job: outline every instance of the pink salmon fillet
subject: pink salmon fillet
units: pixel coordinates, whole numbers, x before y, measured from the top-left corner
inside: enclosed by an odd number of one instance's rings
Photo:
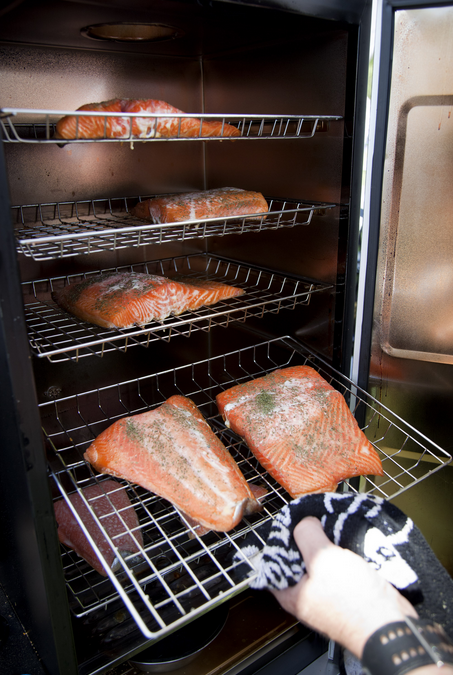
[[[230,388],[217,396],[217,404],[227,426],[243,438],[264,469],[294,498],[306,493],[334,491],[341,480],[360,475],[383,475],[382,465],[378,454],[359,427],[341,394],[337,391],[310,366],[295,366],[275,371],[267,375]]]
[[[251,214],[268,213],[268,206],[267,202],[261,193],[234,188],[220,188],[210,190],[186,193],[164,197],[157,197],[140,202],[132,211],[132,215],[144,220],[151,221],[155,223],[166,223],[232,216],[245,216]]]
[[[124,116],[103,117],[68,115],[57,121],[55,137],[68,140],[81,139],[122,138],[149,138],[206,137],[231,137],[240,135],[239,129],[221,121],[207,121],[202,123],[200,119],[184,117],[184,112],[163,101],[152,99],[113,99],[103,102],[86,104],[78,108],[76,112],[94,111],[99,112],[118,112]],[[174,117],[136,118],[131,118],[126,115],[133,113],[145,113],[169,115]]]
[[[194,403],[185,397],[176,394],[156,409],[116,421],[97,437],[85,453],[84,457],[97,471],[126,479],[166,499],[193,522],[199,523],[208,530],[229,531],[239,523],[244,515],[260,510],[260,505],[231,455],[212,430]]]
[[[98,484],[86,487],[82,491],[91,508],[88,508],[80,495],[76,493],[69,495],[70,500],[109,567],[115,571],[120,565],[117,560],[121,556],[131,555],[135,553],[139,554],[143,546],[142,534],[139,528],[139,521],[125,489],[118,482],[111,480],[105,480]],[[79,524],[64,499],[59,499],[53,504],[58,528],[58,535],[60,542],[73,550],[103,576],[108,576],[97,554],[87,539]],[[102,531],[92,515],[91,509],[101,521]],[[103,531],[109,536],[114,546],[114,550],[104,535]]]
[[[179,280],[172,280],[163,276],[130,272],[112,272],[89,277],[79,282],[67,285],[51,295],[56,303],[66,311],[84,321],[107,328],[128,328],[138,325],[143,325],[152,321],[161,321],[171,315],[178,315],[188,310],[192,311],[204,305],[211,305],[221,300],[238,296],[244,293],[243,289],[219,282],[191,279],[183,277]]]

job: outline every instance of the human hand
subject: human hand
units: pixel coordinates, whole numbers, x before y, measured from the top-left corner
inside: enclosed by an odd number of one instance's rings
[[[306,573],[298,584],[283,590],[272,592],[284,609],[294,615],[302,622],[347,648],[360,659],[367,639],[379,628],[391,622],[404,620],[405,616],[418,617],[417,613],[411,603],[357,554],[333,544],[325,534],[319,519],[312,517],[306,517],[294,528],[294,538],[300,550],[306,566]]]

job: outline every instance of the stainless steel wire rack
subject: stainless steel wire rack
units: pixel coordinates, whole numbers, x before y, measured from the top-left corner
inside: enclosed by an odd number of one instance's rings
[[[176,274],[225,282],[246,290],[243,295],[159,321],[154,321],[142,326],[125,329],[106,329],[80,320],[61,309],[52,299],[52,293],[68,283],[76,282],[100,272],[81,274],[23,283],[25,315],[30,346],[37,357],[45,357],[54,362],[72,360],[94,355],[99,356],[114,350],[124,351],[139,345],[146,347],[152,342],[158,340],[168,341],[175,336],[188,336],[197,331],[208,331],[217,326],[227,327],[233,321],[243,322],[252,317],[261,317],[268,312],[277,313],[284,309],[293,309],[299,305],[308,305],[313,294],[332,288],[328,284],[314,283],[233,262],[209,255],[192,255],[114,268],[123,271],[142,272],[170,277]]]
[[[148,245],[225,235],[265,231],[310,224],[314,214],[320,214],[336,205],[331,204],[272,198],[268,198],[269,212],[258,215],[211,218],[200,221],[181,221],[176,223],[156,224],[143,222],[132,215],[131,211],[138,202],[157,195],[143,197],[87,200],[83,201],[16,206],[11,209],[18,252],[37,260],[47,260]]]
[[[312,138],[317,132],[326,131],[330,122],[341,120],[341,116],[312,115],[199,114],[130,113],[33,109],[17,108],[1,108],[0,113],[0,121],[5,143],[33,143],[56,144],[98,142],[121,143],[128,142],[132,145],[137,142],[241,140],[246,139],[291,139]],[[102,137],[94,139],[79,138],[77,122],[74,138],[69,140],[55,137],[55,127],[60,118],[68,115],[73,116],[78,120],[85,118],[102,118],[106,130],[108,118],[116,118],[121,120],[124,127],[128,129],[119,137],[109,139],[105,130]],[[158,120],[175,121],[176,129],[172,136],[161,137],[157,129]],[[181,130],[182,121],[192,119],[199,123],[200,130],[190,137],[183,136]],[[211,137],[201,135],[203,122],[218,122],[221,128],[219,135]],[[140,119],[149,121],[147,130],[139,138],[132,134],[133,122]],[[237,128],[238,136],[228,136],[223,130],[226,124]]]
[[[272,519],[291,498],[261,466],[241,439],[225,426],[215,403],[216,395],[229,387],[264,375],[278,368],[297,365],[310,365],[345,396],[354,415],[364,419],[363,429],[381,457],[385,477],[364,476],[358,485],[355,479],[343,483],[343,489],[392,499],[449,463],[451,456],[310,351],[290,337],[283,337],[187,365],[40,404],[41,420],[48,451],[48,470],[54,498],[66,500],[86,537],[105,564],[107,577],[102,576],[70,549],[62,546],[62,560],[72,613],[94,625],[103,646],[117,645],[137,629],[147,638],[160,638],[242,591],[257,572],[240,549],[248,536],[260,547],[264,544],[259,527]],[[248,482],[267,491],[261,499],[262,511],[245,517],[235,529],[226,533],[210,532],[200,537],[173,505],[139,486],[117,479],[118,489],[126,489],[139,524],[134,532],[126,527],[125,508],[119,512],[111,502],[111,512],[119,517],[126,533],[132,536],[140,532],[142,540],[138,552],[120,555],[115,544],[116,536],[109,536],[91,504],[84,497],[84,488],[93,485],[103,486],[110,477],[97,474],[82,456],[97,435],[118,419],[151,410],[176,393],[191,398],[235,460]],[[74,493],[81,497],[104,540],[116,555],[116,569],[112,570],[71,501]]]
[[[136,668],[128,662],[126,662],[110,671],[107,671],[106,675],[138,675],[139,673]]]

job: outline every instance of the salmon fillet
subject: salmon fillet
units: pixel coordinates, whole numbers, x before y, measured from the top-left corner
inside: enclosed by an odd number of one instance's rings
[[[113,99],[104,102],[84,104],[76,111],[116,112],[126,114],[122,117],[96,117],[69,115],[60,119],[56,125],[55,137],[68,140],[75,139],[126,138],[131,136],[135,138],[210,137],[226,137],[239,136],[240,132],[236,127],[219,121],[210,121],[202,122],[198,119],[183,117],[185,113],[163,101],[151,99]],[[145,113],[171,115],[175,117],[151,118],[132,118],[132,131],[131,127],[131,118],[126,116],[132,113]]]
[[[211,190],[187,193],[165,197],[158,197],[140,202],[132,211],[133,215],[141,219],[151,221],[155,223],[166,223],[190,220],[201,220],[207,218],[214,218],[226,216],[242,216],[268,212],[268,204],[261,193],[234,188],[220,188]]]
[[[89,509],[80,495],[76,493],[69,495],[70,500],[81,519],[110,568],[114,571],[121,566],[118,561],[119,556],[124,556],[139,553],[143,546],[142,534],[139,528],[139,521],[125,489],[114,480],[106,480],[101,483],[84,488],[82,492],[89,505]],[[75,517],[64,499],[60,499],[53,504],[58,528],[58,535],[60,542],[73,550],[103,576],[108,576],[98,556],[86,537]],[[111,546],[92,515],[91,509],[100,520],[103,529],[114,543],[115,551]]]
[[[275,371],[263,377],[233,387],[217,395],[217,405],[227,425],[243,438],[260,463],[287,491],[294,498],[306,493],[334,491],[341,480],[360,475],[383,475],[382,466],[378,454],[360,429],[343,396],[313,369],[308,366],[295,366]]]
[[[191,519],[209,530],[228,531],[235,527],[247,513],[251,513],[261,508],[238,466],[225,447],[214,433],[194,403],[188,398],[176,394],[154,410],[118,420],[98,436],[85,453],[84,457],[97,471],[126,479],[137,484],[169,501]]]
[[[54,301],[66,311],[87,322],[107,328],[128,328],[138,325],[143,325],[152,321],[161,321],[171,315],[178,315],[188,310],[194,310],[204,305],[211,305],[223,299],[244,294],[243,289],[213,281],[198,281],[194,279],[171,280],[163,276],[130,272],[113,272],[93,276],[76,283],[68,285],[52,294]]]

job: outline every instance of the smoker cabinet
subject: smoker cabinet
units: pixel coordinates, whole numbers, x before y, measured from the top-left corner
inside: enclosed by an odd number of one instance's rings
[[[274,516],[290,497],[260,466],[242,442],[222,424],[214,396],[228,386],[292,364],[310,364],[340,390],[382,457],[386,476],[347,481],[343,488],[394,498],[450,462],[451,455],[367,393],[372,317],[356,328],[357,272],[360,244],[361,193],[372,6],[367,2],[273,3],[205,2],[130,2],[25,0],[2,9],[0,44],[2,58],[0,228],[2,416],[2,558],[0,569],[5,611],[15,636],[2,647],[11,660],[27,655],[29,675],[95,675],[111,671],[128,672],[128,661],[149,645],[167,638],[224,603],[239,622],[247,615],[248,581],[236,577],[232,556],[248,533]],[[144,540],[141,561],[121,560],[119,569],[103,577],[58,540],[52,503],[103,481],[82,458],[89,443],[116,418],[154,408],[176,392],[191,397],[239,464],[247,480],[268,489],[262,512],[246,517],[234,531],[197,536],[172,505],[136,485],[123,483],[136,510]],[[104,331],[69,317],[53,303],[52,292],[70,282],[112,268],[163,274],[181,273],[239,284],[247,293],[233,301],[132,329]],[[236,126],[239,135],[233,138],[73,139],[64,144],[53,135],[57,119],[85,103],[117,98],[161,98],[200,120],[217,120]],[[149,196],[235,185],[264,193],[270,212],[257,218],[223,218],[165,224],[140,223],[132,214],[133,205]],[[250,639],[244,659],[236,633],[231,659],[215,666],[215,673],[277,672],[283,661],[296,655],[303,669],[327,649],[326,642],[269,606],[278,623],[266,628],[265,611],[258,611],[261,635]],[[366,291],[373,288],[378,246],[361,262],[367,271]],[[360,342],[360,378],[349,379],[353,348]],[[122,31],[133,23],[142,40],[132,40]],[[379,222],[373,218],[370,241],[378,235]]]

